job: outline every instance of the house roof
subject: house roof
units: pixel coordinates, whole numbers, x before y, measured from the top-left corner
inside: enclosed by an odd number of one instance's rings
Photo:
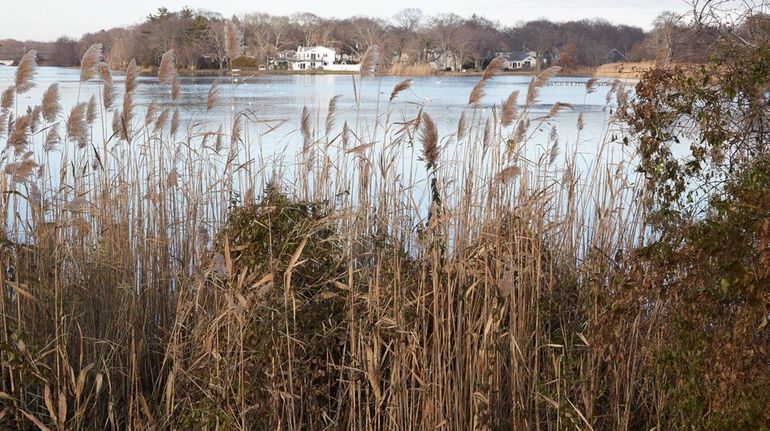
[[[523,61],[529,58],[535,58],[530,54],[532,53],[522,51],[518,51],[513,53],[512,57],[512,61]]]

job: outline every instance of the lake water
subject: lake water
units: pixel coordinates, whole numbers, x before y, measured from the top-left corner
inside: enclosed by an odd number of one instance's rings
[[[260,75],[255,77],[238,77],[236,85],[230,85],[229,78],[221,78],[219,90],[221,102],[212,112],[206,113],[206,99],[213,77],[181,78],[182,86],[178,103],[183,117],[189,123],[205,119],[211,122],[230,117],[234,111],[248,110],[253,118],[272,121],[271,125],[282,124],[274,132],[261,138],[265,149],[289,146],[301,140],[299,126],[302,109],[306,106],[311,110],[311,118],[323,124],[329,99],[340,94],[338,108],[340,125],[346,120],[352,123],[358,119],[359,124],[371,124],[374,116],[385,113],[392,88],[404,77],[372,77],[362,80],[343,75]],[[552,78],[552,84],[542,89],[535,107],[530,113],[531,119],[546,114],[556,102],[570,103],[575,109],[564,109],[554,118],[547,121],[544,126],[556,125],[561,142],[574,142],[578,115],[583,113],[585,128],[580,134],[581,151],[589,151],[604,136],[608,118],[608,112],[605,97],[610,87],[601,85],[595,92],[588,94],[584,85],[588,78],[558,78]],[[477,76],[433,76],[414,78],[411,88],[399,94],[393,105],[393,120],[413,119],[422,108],[434,118],[441,136],[448,136],[456,131],[458,118],[467,106],[469,94],[478,80]],[[85,101],[99,90],[99,82],[80,83],[78,69],[39,67],[36,78],[36,87],[22,96],[19,105],[20,110],[40,103],[43,91],[52,83],[59,82],[65,116],[78,100]],[[488,82],[481,106],[499,105],[513,90],[518,90],[523,102],[531,76],[496,76]],[[147,106],[154,98],[163,106],[170,103],[167,89],[158,85],[157,77],[140,77],[136,103]],[[0,92],[13,83],[15,67],[0,67]],[[122,77],[116,74],[115,80],[118,90],[122,92]],[[360,94],[360,110],[356,110],[355,87]]]

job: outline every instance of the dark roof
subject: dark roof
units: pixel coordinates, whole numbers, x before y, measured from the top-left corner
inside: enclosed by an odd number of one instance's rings
[[[519,51],[515,52],[514,52],[512,57],[512,61],[522,61],[526,59],[531,56],[529,52]]]

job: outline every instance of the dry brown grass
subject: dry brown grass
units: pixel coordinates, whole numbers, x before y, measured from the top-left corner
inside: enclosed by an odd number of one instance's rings
[[[563,429],[634,429],[629,414],[639,356],[630,356],[609,366],[593,339],[606,281],[615,273],[607,258],[635,244],[639,230],[628,172],[608,163],[603,140],[589,171],[578,171],[574,156],[555,143],[532,161],[522,150],[548,119],[529,117],[538,90],[549,76],[537,77],[523,105],[512,95],[502,108],[466,110],[449,138],[420,106],[404,121],[392,121],[399,108],[389,102],[377,124],[335,121],[337,99],[331,99],[325,122],[305,108],[301,117],[302,148],[298,160],[269,160],[256,136],[268,131],[239,112],[219,123],[183,125],[175,103],[151,114],[133,102],[137,83],[130,67],[123,106],[102,108],[92,121],[104,130],[111,113],[118,133],[108,145],[87,132],[87,102],[74,106],[67,121],[68,140],[60,145],[67,162],[61,170],[35,163],[36,153],[8,154],[0,182],[0,214],[9,222],[0,242],[0,360],[0,427],[51,429]],[[401,160],[414,160],[418,141],[425,163],[399,168]]]
[[[425,63],[408,64],[400,63],[394,63],[389,70],[389,75],[394,76],[410,76],[414,77],[421,76],[430,76],[435,74],[436,72],[429,64]]]

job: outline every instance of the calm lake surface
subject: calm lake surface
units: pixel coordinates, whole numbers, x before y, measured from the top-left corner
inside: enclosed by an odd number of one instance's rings
[[[305,105],[311,110],[311,120],[322,129],[329,100],[336,95],[341,95],[338,104],[338,127],[346,120],[351,124],[372,125],[376,115],[383,121],[391,91],[405,77],[368,77],[362,81],[356,76],[355,87],[360,93],[360,108],[357,112],[353,78],[342,75],[261,75],[253,77],[237,77],[235,85],[231,85],[230,78],[219,78],[220,105],[206,114],[206,99],[213,77],[182,78],[181,94],[178,102],[185,125],[206,121],[210,126],[218,121],[228,123],[234,112],[248,110],[251,118],[269,122],[264,127],[280,125],[275,131],[260,138],[264,151],[284,149],[302,141],[299,127],[301,112]],[[541,90],[535,108],[529,115],[533,119],[546,114],[556,102],[570,103],[575,109],[565,109],[542,125],[543,129],[557,128],[560,142],[576,145],[579,152],[592,153],[605,134],[609,113],[605,99],[610,86],[599,86],[595,92],[588,94],[584,85],[588,78],[553,78],[551,84]],[[401,93],[394,102],[392,121],[397,122],[413,119],[422,108],[432,116],[438,127],[440,136],[446,137],[456,132],[458,119],[467,105],[469,94],[479,78],[475,76],[414,77],[411,88]],[[35,79],[37,86],[19,99],[19,110],[39,104],[44,90],[55,81],[59,83],[65,117],[78,100],[87,101],[90,96],[99,92],[99,82],[79,83],[79,69],[39,67]],[[496,76],[488,82],[482,104],[485,116],[491,115],[490,107],[501,103],[512,91],[519,90],[521,103],[526,94],[530,76]],[[159,85],[156,77],[140,77],[136,103],[145,106],[156,98],[163,108],[170,104],[167,87]],[[13,84],[15,67],[0,67],[0,91]],[[577,118],[582,112],[585,126],[577,142]],[[532,139],[537,143],[544,143],[549,130],[545,131]],[[122,92],[122,76],[115,74],[116,87]],[[143,115],[139,109],[137,121]],[[111,115],[105,122],[111,125]]]

